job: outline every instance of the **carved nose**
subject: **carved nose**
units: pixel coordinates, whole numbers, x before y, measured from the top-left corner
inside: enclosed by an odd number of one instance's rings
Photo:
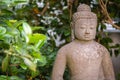
[[[89,29],[86,29],[85,33],[87,34],[91,34],[90,33]]]

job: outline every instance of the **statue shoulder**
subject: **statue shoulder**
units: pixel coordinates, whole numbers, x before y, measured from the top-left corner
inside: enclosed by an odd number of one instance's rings
[[[101,44],[97,42],[96,41],[96,46],[97,46],[99,50],[97,50],[103,53],[107,53],[105,52],[109,53],[106,47]]]
[[[72,49],[73,45],[73,43],[71,42],[61,47],[58,51],[58,53],[62,53],[60,54],[64,53],[65,54],[69,52],[67,51],[70,51]]]

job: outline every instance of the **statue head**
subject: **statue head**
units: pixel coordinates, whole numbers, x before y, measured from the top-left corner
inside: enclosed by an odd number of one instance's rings
[[[73,21],[72,24],[74,32],[75,38],[79,40],[82,40],[87,41],[95,39],[96,31],[97,21],[97,17],[95,13],[91,12],[91,10],[89,6],[85,4],[80,4],[77,9],[77,12],[73,14],[73,19],[72,17]]]

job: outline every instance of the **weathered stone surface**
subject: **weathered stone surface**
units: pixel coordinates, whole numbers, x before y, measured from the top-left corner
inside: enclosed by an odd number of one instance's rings
[[[108,51],[105,47],[95,41],[94,41],[96,33],[97,19],[96,14],[92,13],[88,5],[82,4],[78,7],[76,14],[73,14],[73,23],[75,39],[71,42],[64,46],[59,50],[54,63],[52,75],[52,80],[63,80],[63,76],[66,66],[68,66],[71,76],[71,80],[115,80],[113,68],[109,52]]]

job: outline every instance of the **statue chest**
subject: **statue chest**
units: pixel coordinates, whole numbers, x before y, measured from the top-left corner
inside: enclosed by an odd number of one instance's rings
[[[70,50],[70,52],[67,56],[67,65],[69,68],[72,76],[73,75],[77,75],[78,74],[82,76],[91,75],[92,77],[91,72],[92,72],[98,76],[99,68],[101,67],[102,57],[101,53],[98,52],[96,48],[79,48],[81,47],[77,48],[72,50]]]
[[[95,64],[100,64],[102,60],[102,53],[99,52],[101,51],[97,51],[99,50],[95,47],[79,47],[75,48],[69,51],[69,53],[67,57],[68,59],[68,63],[74,65],[83,64],[81,65],[87,64],[85,65],[90,64],[95,65],[93,64],[97,65]]]

